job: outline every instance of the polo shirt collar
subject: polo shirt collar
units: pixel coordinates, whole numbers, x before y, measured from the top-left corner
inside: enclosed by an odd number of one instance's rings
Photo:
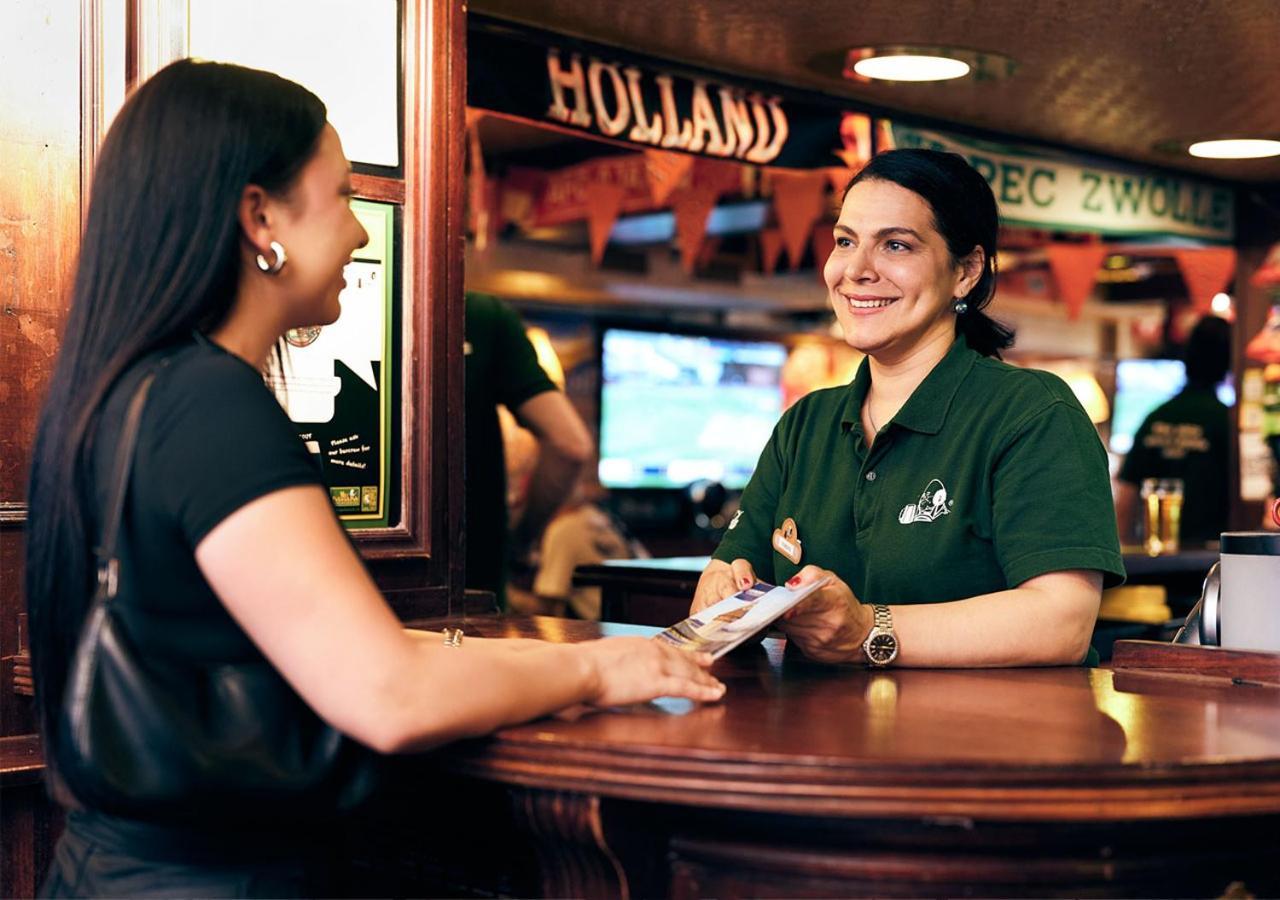
[[[960,385],[979,358],[979,354],[968,347],[966,338],[959,334],[947,353],[929,373],[892,420],[893,424],[921,433],[935,434],[940,433]],[[842,417],[842,428],[847,431],[851,430],[861,435],[863,431],[860,412],[871,384],[869,357],[863,359],[850,386]]]

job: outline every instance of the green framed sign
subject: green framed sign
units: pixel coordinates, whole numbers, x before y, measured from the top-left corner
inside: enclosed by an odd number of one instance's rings
[[[353,199],[351,208],[369,235],[368,245],[358,250],[344,272],[347,285],[340,295],[342,313],[334,324],[291,330],[286,336],[288,351],[283,376],[271,379],[277,395],[310,451],[320,459],[333,506],[349,529],[385,528],[391,525],[394,378],[397,366],[393,354],[395,207],[390,204]]]

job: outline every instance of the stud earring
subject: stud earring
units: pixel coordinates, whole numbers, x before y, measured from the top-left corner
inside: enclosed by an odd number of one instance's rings
[[[955,298],[953,301],[953,310],[957,315],[961,315],[967,312],[968,308],[968,304],[966,300],[959,298]]]
[[[279,242],[272,240],[269,246],[275,258],[273,262],[269,263],[261,252],[256,257],[256,264],[261,271],[272,276],[279,274],[288,259],[284,248]]]

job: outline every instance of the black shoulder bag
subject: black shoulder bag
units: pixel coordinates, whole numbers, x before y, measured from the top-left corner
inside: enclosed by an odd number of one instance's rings
[[[62,750],[57,757],[60,778],[81,804],[108,813],[142,819],[190,821],[249,812],[256,819],[332,813],[358,804],[373,790],[378,757],[323,722],[259,653],[254,660],[209,664],[155,661],[140,654],[119,617],[116,598],[119,570],[116,548],[142,412],[155,371],[146,374],[130,401],[116,456],[112,488],[97,550],[97,586],[69,673],[61,714]]]

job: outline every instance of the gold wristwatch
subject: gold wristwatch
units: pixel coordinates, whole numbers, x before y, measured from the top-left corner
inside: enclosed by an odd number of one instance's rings
[[[873,605],[873,625],[862,646],[868,664],[874,667],[886,667],[895,660],[899,651],[899,641],[893,629],[890,609],[883,605]]]

